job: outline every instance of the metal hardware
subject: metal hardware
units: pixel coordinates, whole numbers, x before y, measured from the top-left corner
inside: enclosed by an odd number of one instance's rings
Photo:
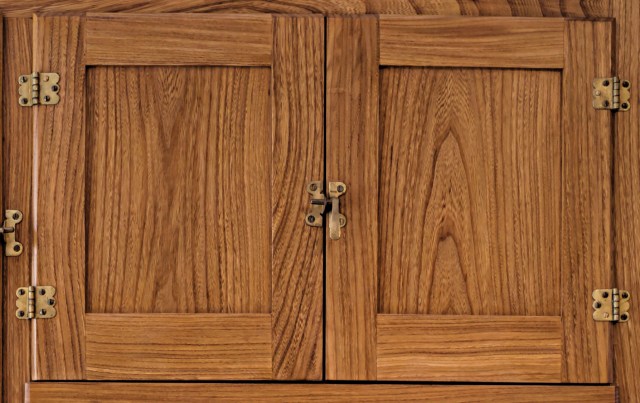
[[[341,182],[329,182],[329,199],[324,194],[324,189],[322,181],[313,181],[307,184],[307,191],[311,196],[311,211],[305,216],[305,223],[310,226],[319,227],[323,227],[323,214],[325,213],[327,205],[331,205],[329,219],[329,231],[330,239],[337,240],[341,238],[341,228],[346,225],[346,217],[340,213],[339,199],[346,191],[346,185]]]
[[[59,83],[59,74],[55,73],[41,73],[35,72],[30,75],[21,75],[19,78],[19,104],[26,107],[40,104],[47,105],[54,105],[59,103],[60,99],[59,92],[60,88]]]
[[[16,225],[22,221],[23,217],[22,213],[17,210],[5,210],[5,219],[1,228],[0,231],[3,234],[5,246],[5,256],[18,256],[22,254],[23,250],[23,246],[20,242],[16,241]]]
[[[55,288],[51,286],[31,286],[18,288],[16,292],[17,299],[16,304],[17,308],[16,315],[17,319],[47,319],[55,317],[57,313],[55,307],[56,301],[54,297],[56,292]]]
[[[594,79],[592,84],[593,88],[593,107],[596,109],[600,109],[620,111],[628,111],[630,108],[630,100],[631,96],[630,92],[631,84],[628,80],[621,80],[617,77],[609,77],[605,78],[598,78]]]
[[[620,290],[616,288],[611,289],[596,289],[592,294],[594,300],[593,305],[594,310],[593,315],[593,319],[596,321],[621,322],[625,322],[629,320],[630,293],[625,290]]]

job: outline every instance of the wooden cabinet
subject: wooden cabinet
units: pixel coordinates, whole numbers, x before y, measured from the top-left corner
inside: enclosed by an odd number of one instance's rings
[[[4,358],[5,400],[19,402],[25,381],[24,399],[31,402],[256,400],[261,401],[524,401],[616,401],[613,323],[593,321],[592,291],[615,286],[614,191],[616,122],[613,112],[592,107],[592,80],[615,75],[615,21],[551,17],[356,15],[352,13],[251,13],[241,8],[232,13],[63,13],[56,9],[5,23],[5,79],[30,64],[34,73],[59,75],[59,103],[52,105],[18,106],[18,95],[5,95],[5,148],[17,141],[7,126],[32,136],[11,158],[29,159],[28,169],[4,172],[10,190],[23,180],[24,208],[25,221],[24,255],[5,265],[32,271],[21,286],[55,286],[55,317],[18,321],[11,302],[4,345],[18,347],[20,336],[30,339],[30,348]],[[339,207],[346,220],[338,239],[329,236],[328,217],[323,228],[304,223],[311,206],[307,185],[313,181],[346,183]],[[8,376],[7,367],[19,357],[30,357],[27,365]],[[32,54],[23,55],[16,44],[32,46]]]

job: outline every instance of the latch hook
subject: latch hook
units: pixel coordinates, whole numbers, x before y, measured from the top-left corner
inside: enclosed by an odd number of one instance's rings
[[[314,181],[307,184],[307,191],[311,196],[311,211],[305,216],[305,223],[310,226],[319,227],[323,227],[323,215],[328,204],[330,206],[329,225],[329,235],[331,240],[338,240],[341,236],[341,228],[346,225],[346,217],[340,213],[340,206],[339,199],[346,191],[346,185],[342,182],[329,182],[329,199],[324,194],[324,189],[322,181]]]

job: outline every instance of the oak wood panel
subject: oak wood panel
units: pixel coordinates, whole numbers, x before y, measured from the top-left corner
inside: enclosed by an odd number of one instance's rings
[[[265,13],[304,14],[309,13],[332,14],[368,14],[439,15],[507,16],[586,17],[610,17],[611,0],[460,0],[278,0],[235,0],[231,3],[227,0],[167,0],[151,2],[146,0],[25,0],[18,2],[14,0],[0,0],[0,11],[6,15],[28,17],[35,12],[119,12],[142,13],[172,12],[229,13]]]
[[[454,315],[443,316],[403,315],[377,315],[377,380],[414,380],[484,382],[536,382],[557,383],[561,381],[562,339],[562,325],[560,317],[541,317]]]
[[[378,157],[379,151],[378,120],[378,89],[379,83],[377,41],[377,17],[339,17],[328,19],[327,60],[327,181],[344,181],[348,191],[341,199],[340,203],[349,224],[342,229],[342,238],[337,242],[326,238],[326,372],[327,379],[347,379],[354,380],[375,379],[376,268],[378,259]]]
[[[559,315],[560,292],[560,112],[560,72],[525,70],[384,68],[381,80],[381,134],[379,210],[380,218],[380,251],[378,313],[413,314],[540,315]]]
[[[421,17],[391,16],[384,15],[380,17],[380,64],[399,66],[448,66],[473,67],[562,68],[564,60],[564,20],[545,18],[508,18]]]
[[[33,146],[33,122],[31,109],[19,106],[15,99],[17,84],[16,77],[30,71],[32,67],[32,19],[16,18],[4,18],[3,47],[3,116],[2,120],[4,133],[3,140],[3,199],[5,208],[17,208],[23,212],[23,221],[17,228],[16,237],[23,244],[24,250],[21,256],[5,259],[2,282],[5,293],[2,316],[4,327],[3,362],[4,366],[2,388],[3,402],[24,401],[24,384],[30,380],[30,345],[24,341],[30,338],[30,325],[28,321],[15,320],[15,292],[17,288],[31,284],[32,232],[32,211],[31,206]]]
[[[271,228],[270,193],[271,141],[270,69],[255,67],[96,67],[88,70],[87,83],[87,269],[87,312],[106,313],[193,313],[197,312],[268,313],[271,307]]]
[[[86,375],[89,380],[202,380],[271,379],[271,316],[266,314],[86,314]]]
[[[562,175],[563,179],[562,196],[562,282],[561,303],[564,328],[564,352],[563,381],[574,383],[612,382],[611,323],[595,322],[592,318],[592,290],[599,288],[609,288],[613,281],[612,186],[612,114],[593,109],[590,97],[583,95],[592,91],[591,84],[594,77],[608,77],[612,75],[613,24],[609,22],[568,21],[565,40],[566,56],[562,87],[563,118],[562,123]]]
[[[494,386],[446,385],[419,385],[365,384],[358,385],[340,384],[194,384],[174,383],[168,384],[156,383],[152,384],[138,383],[43,383],[27,383],[28,403],[75,403],[100,401],[105,402],[166,402],[185,401],[196,402],[227,401],[242,402],[249,401],[272,402],[351,402],[355,401],[378,402],[400,401],[405,402],[444,401],[454,403],[485,403],[512,402],[531,403],[538,402],[613,403],[615,399],[615,386],[520,386],[500,385]]]
[[[85,192],[85,131],[84,106],[85,77],[83,61],[83,25],[81,17],[35,17],[34,22],[34,56],[33,71],[56,72],[60,75],[60,96],[62,101],[54,107],[38,107],[32,109],[34,120],[33,222],[34,228],[34,284],[56,286],[57,315],[53,320],[35,320],[33,337],[35,350],[34,366],[32,370],[32,379],[79,379],[84,377],[84,353],[85,271],[85,222],[84,218]]]
[[[271,172],[272,242],[273,246],[272,267],[272,311],[273,379],[322,379],[323,323],[323,243],[321,229],[304,225],[304,218],[309,207],[309,196],[305,189],[309,181],[322,179],[324,174],[323,138],[324,134],[324,19],[320,17],[275,17],[272,76],[273,105],[272,168]]]
[[[86,22],[86,64],[91,65],[209,65],[268,66],[271,62],[272,38],[272,19],[270,15],[212,16],[197,14],[138,15],[117,14],[88,14]]]
[[[633,299],[631,311],[632,320],[621,326],[615,326],[613,330],[614,342],[615,383],[619,388],[620,402],[640,402],[640,383],[637,378],[640,373],[640,363],[637,358],[640,354],[640,306],[637,302],[640,296],[640,210],[638,200],[640,200],[640,124],[640,90],[640,42],[636,39],[640,37],[640,2],[627,0],[614,0],[613,14],[616,19],[617,74],[632,83],[631,109],[627,112],[615,115],[614,160],[615,263],[615,284],[619,287],[630,291]]]

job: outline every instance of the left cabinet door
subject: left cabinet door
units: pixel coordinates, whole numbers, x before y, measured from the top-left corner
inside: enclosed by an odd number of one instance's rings
[[[33,380],[227,380],[322,379],[323,231],[303,225],[308,202],[305,183],[323,178],[324,19],[320,17],[167,14],[157,15],[88,14],[84,16],[36,16],[34,22],[34,71],[60,74],[60,103],[34,107],[33,184],[35,243],[33,284],[57,288],[57,315],[51,319],[37,319],[33,328]]]

